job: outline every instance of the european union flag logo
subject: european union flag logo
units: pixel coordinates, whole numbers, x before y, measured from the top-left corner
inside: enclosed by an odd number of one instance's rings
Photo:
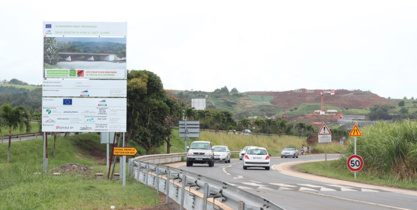
[[[63,105],[72,105],[72,99],[63,99]]]
[[[46,24],[45,27],[48,28],[52,28],[52,25],[50,24]]]

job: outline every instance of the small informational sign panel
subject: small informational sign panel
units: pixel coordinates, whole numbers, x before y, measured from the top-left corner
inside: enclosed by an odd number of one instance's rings
[[[325,123],[324,122],[318,134],[318,142],[321,143],[331,143],[332,139],[331,135],[331,131],[330,131]]]
[[[350,170],[354,172],[360,171],[363,167],[364,166],[364,162],[361,156],[357,155],[353,155],[349,157],[347,161],[347,165]]]
[[[105,81],[95,80],[75,80],[49,79],[43,81],[42,90],[42,96],[45,97],[63,97],[61,96],[70,97],[122,97],[122,98],[127,96],[127,80],[109,80]]]
[[[100,135],[100,143],[103,144],[113,144],[114,140],[115,133],[113,132],[101,132]]]
[[[126,120],[127,122],[126,113],[127,111],[126,98],[42,98],[42,131],[45,132],[126,132]]]
[[[205,110],[206,108],[206,99],[192,99],[191,103],[192,107],[196,110]]]
[[[179,137],[200,138],[200,122],[198,121],[179,121]]]
[[[358,125],[354,125],[353,129],[352,130],[349,135],[350,136],[357,137],[361,137],[362,135],[362,134],[357,126]]]
[[[133,156],[137,154],[137,149],[133,147],[114,147],[113,154],[113,155],[120,156]]]

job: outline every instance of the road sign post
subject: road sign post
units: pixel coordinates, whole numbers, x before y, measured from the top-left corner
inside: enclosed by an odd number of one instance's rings
[[[357,155],[357,138],[358,136],[362,136],[362,134],[359,129],[357,125],[355,124],[352,130],[349,135],[349,136],[353,136],[354,138],[354,155],[358,156]],[[354,172],[354,177],[356,180],[356,169]],[[360,158],[362,161],[362,165],[363,167],[363,162],[362,158]],[[348,166],[349,168],[349,163]],[[358,157],[360,157],[359,155]]]
[[[350,170],[354,172],[354,177],[356,180],[356,172],[361,170],[363,168],[364,162],[361,156],[357,155],[353,155],[349,157],[347,161],[347,165]]]
[[[186,120],[182,121],[179,121],[179,136],[180,138],[183,137],[185,138],[185,152],[187,152],[187,142],[188,142],[190,137],[193,138],[199,138],[200,136],[200,122],[198,121],[188,121],[184,118]]]
[[[330,128],[329,130],[327,126],[324,122],[318,134],[318,142],[321,143],[325,143],[325,167],[327,170],[327,143],[331,143],[332,138],[331,137],[331,133]]]

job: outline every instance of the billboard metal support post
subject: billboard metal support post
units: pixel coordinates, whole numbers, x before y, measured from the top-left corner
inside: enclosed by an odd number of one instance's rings
[[[123,158],[123,186],[127,185],[126,184],[126,155],[124,155]],[[125,147],[125,133],[123,133],[123,147]]]

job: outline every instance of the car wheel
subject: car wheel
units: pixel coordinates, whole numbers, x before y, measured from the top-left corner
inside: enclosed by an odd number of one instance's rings
[[[265,170],[270,170],[270,167],[265,167]]]
[[[295,158],[295,154],[294,153],[293,158]]]
[[[244,168],[242,169],[247,170],[247,167],[245,166],[242,167]]]
[[[213,167],[214,166],[214,162],[213,159],[210,163],[209,161],[209,167]]]
[[[188,160],[186,165],[188,166],[186,167],[193,166],[193,163],[192,162],[188,162]]]
[[[298,158],[298,155],[295,157]]]

